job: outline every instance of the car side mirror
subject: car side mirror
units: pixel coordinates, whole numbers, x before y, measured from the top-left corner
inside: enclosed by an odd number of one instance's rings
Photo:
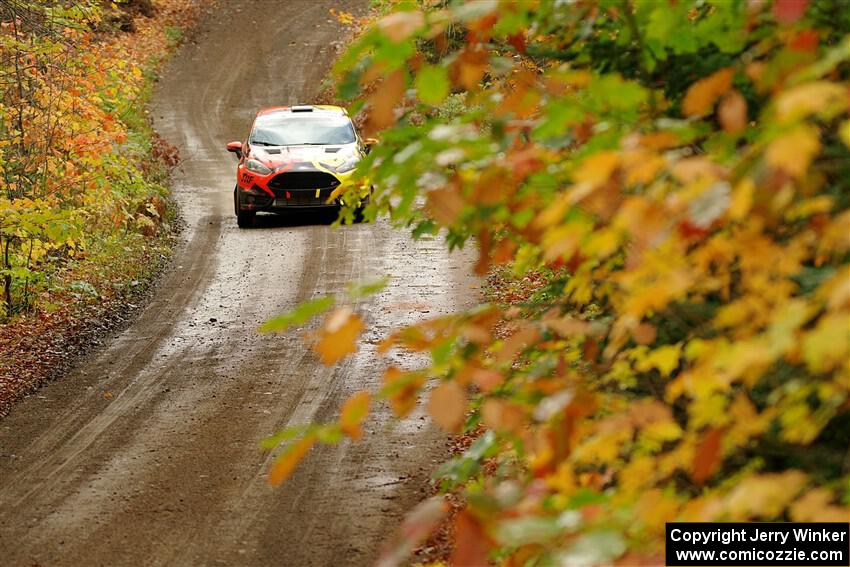
[[[229,152],[235,153],[240,159],[242,155],[243,146],[241,142],[237,141],[229,142],[226,147]]]

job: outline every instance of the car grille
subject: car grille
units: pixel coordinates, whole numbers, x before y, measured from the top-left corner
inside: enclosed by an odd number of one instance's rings
[[[279,193],[275,190],[276,196],[274,203],[275,207],[300,206],[326,206],[333,189],[320,189],[318,198],[316,195],[316,189],[302,190],[284,190]]]
[[[339,185],[339,181],[333,176],[327,173],[315,171],[317,172],[288,172],[282,173],[274,177],[269,183],[269,187],[273,190],[276,195],[281,195],[286,191],[290,191],[302,189],[332,189]]]

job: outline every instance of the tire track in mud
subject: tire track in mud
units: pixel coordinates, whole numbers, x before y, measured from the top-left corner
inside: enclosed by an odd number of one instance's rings
[[[260,440],[285,425],[333,419],[341,402],[354,391],[379,385],[381,365],[375,353],[377,335],[397,326],[474,303],[468,255],[447,255],[438,242],[413,242],[383,222],[332,229],[322,216],[297,221],[265,217],[257,230],[238,230],[232,215],[233,158],[222,149],[227,141],[242,138],[257,107],[310,101],[330,65],[341,30],[327,9],[364,10],[366,1],[224,2],[202,22],[197,36],[170,63],[151,106],[158,130],[180,149],[183,160],[172,184],[188,227],[171,271],[164,276],[156,297],[135,323],[69,374],[23,402],[0,424],[0,559],[4,566],[121,565],[365,565],[372,561],[381,542],[418,497],[416,492],[444,453],[442,436],[430,427],[420,411],[406,421],[393,422],[387,407],[379,407],[361,443],[316,448],[283,487],[270,488],[264,479],[272,456],[257,449]],[[260,335],[256,328],[269,317],[314,296],[335,292],[349,281],[387,274],[395,275],[388,289],[353,305],[368,323],[360,351],[334,368],[324,368],[299,339],[303,328],[281,335]]]

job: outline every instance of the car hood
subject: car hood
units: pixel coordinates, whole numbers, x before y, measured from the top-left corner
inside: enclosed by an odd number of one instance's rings
[[[354,155],[358,154],[357,144],[348,144],[346,145],[311,146],[283,146],[279,147],[251,146],[249,157],[256,159],[273,169],[286,164],[309,163],[323,163],[331,165],[335,165],[344,161]]]

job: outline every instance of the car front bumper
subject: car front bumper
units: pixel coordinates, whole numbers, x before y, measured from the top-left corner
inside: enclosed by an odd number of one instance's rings
[[[288,173],[278,174],[274,173],[263,177],[254,176],[249,179],[243,176],[237,186],[237,206],[239,211],[260,212],[283,212],[291,210],[320,209],[329,209],[338,208],[343,204],[341,199],[334,196],[341,194],[340,190],[351,176],[352,171],[341,174],[313,170],[309,171],[301,170],[295,175],[320,175],[315,179],[324,183],[325,187],[304,187],[304,177],[294,178]],[[365,204],[370,196],[366,193],[356,205]],[[290,179],[298,181],[297,186],[291,186]]]

